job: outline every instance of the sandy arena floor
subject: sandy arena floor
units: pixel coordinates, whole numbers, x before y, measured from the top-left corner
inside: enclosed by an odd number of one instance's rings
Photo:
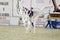
[[[43,28],[37,28],[35,35],[33,32],[33,27],[31,31],[32,32],[26,33],[24,27],[18,26],[0,26],[0,40],[60,40],[60,29],[51,29],[47,28],[49,29]]]

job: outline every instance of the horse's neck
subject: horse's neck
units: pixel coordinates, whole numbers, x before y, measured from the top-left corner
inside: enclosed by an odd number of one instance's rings
[[[23,19],[29,17],[24,13],[23,12],[22,17]]]
[[[27,11],[25,14],[25,12],[21,10],[21,15],[23,20],[29,20],[30,19],[28,13],[27,15]]]

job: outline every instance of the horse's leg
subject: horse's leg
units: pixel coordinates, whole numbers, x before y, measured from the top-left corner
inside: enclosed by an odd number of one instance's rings
[[[26,22],[25,26],[26,25],[25,27],[26,31],[27,34],[28,32],[28,24]]]
[[[33,22],[34,28],[34,32],[32,33],[36,33],[36,22],[35,21]]]
[[[27,32],[26,21],[23,19],[23,25],[26,31],[27,34]]]
[[[36,33],[36,29],[35,22],[33,23],[34,25],[34,32],[32,33]]]
[[[26,29],[26,33],[31,32],[31,26],[32,26],[29,20],[28,22],[27,20],[27,24],[25,25],[27,25]]]

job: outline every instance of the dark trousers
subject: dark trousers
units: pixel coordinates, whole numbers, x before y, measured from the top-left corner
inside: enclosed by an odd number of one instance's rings
[[[31,23],[34,28],[34,25],[32,21]]]
[[[48,24],[51,29],[51,24],[49,20],[45,28],[49,27],[48,26]]]
[[[34,27],[34,25],[32,21],[31,20],[30,18],[31,25]]]

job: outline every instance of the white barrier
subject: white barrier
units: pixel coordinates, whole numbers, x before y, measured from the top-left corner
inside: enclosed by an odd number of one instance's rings
[[[10,18],[10,25],[19,25],[19,17],[13,17],[15,16],[11,17]]]
[[[6,16],[1,16],[0,19],[0,25],[19,25],[19,17],[17,17],[11,16],[13,17],[9,16],[8,17]]]
[[[10,25],[10,22],[9,17],[4,16],[0,16],[0,25]]]

